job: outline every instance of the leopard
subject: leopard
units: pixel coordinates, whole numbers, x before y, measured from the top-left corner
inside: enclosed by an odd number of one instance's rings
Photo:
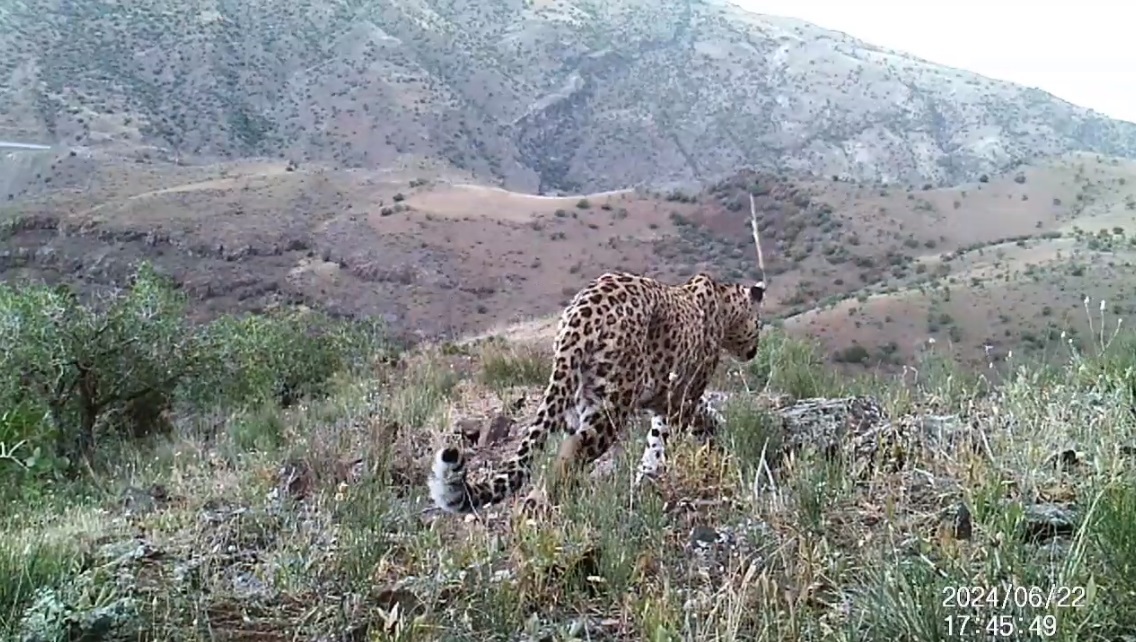
[[[512,455],[484,481],[473,483],[467,480],[468,456],[459,446],[446,446],[436,450],[427,485],[435,507],[451,514],[471,513],[503,502],[523,489],[531,478],[534,461],[554,432],[566,433],[554,463],[557,477],[572,473],[595,462],[622,437],[630,420],[644,412],[651,418],[645,448],[637,470],[636,483],[657,476],[665,461],[667,440],[680,429],[704,440],[713,440],[724,418],[703,396],[724,353],[742,362],[752,361],[758,353],[762,323],[760,309],[766,290],[764,279],[750,285],[719,280],[701,271],[678,285],[630,272],[605,272],[577,291],[559,317],[553,348],[551,371],[533,421],[527,425]]]

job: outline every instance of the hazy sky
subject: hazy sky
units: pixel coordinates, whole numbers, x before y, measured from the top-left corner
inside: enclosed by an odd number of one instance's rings
[[[1021,0],[954,0],[943,2],[900,0],[732,0],[753,12],[794,17],[854,36],[869,43],[907,52],[927,60],[1042,89],[1073,103],[1088,107],[1113,117],[1136,122],[1136,7],[1119,0],[1095,0],[1026,2]]]

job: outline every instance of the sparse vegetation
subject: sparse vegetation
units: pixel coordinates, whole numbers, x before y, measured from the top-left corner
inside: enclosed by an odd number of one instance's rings
[[[514,13],[487,5],[428,1],[423,8],[433,17],[424,23],[410,7],[292,2],[284,8],[261,2],[214,6],[203,15],[193,6],[161,1],[141,6],[88,4],[63,14],[46,0],[30,0],[0,17],[6,38],[0,45],[0,67],[10,76],[19,69],[38,69],[36,77],[5,92],[0,117],[8,136],[80,146],[146,141],[136,152],[141,165],[211,156],[287,158],[286,172],[319,166],[386,169],[409,157],[485,174],[494,181],[517,175],[514,168],[537,174],[544,190],[572,193],[725,174],[747,165],[778,173],[802,167],[855,141],[879,162],[848,166],[835,183],[879,180],[883,175],[926,188],[989,177],[1002,170],[974,142],[942,151],[931,160],[943,176],[922,176],[885,141],[906,141],[910,122],[929,122],[942,109],[972,112],[957,140],[977,140],[978,131],[1029,158],[1058,149],[1086,149],[1110,155],[1131,152],[1136,135],[1130,126],[1095,115],[1085,116],[1067,104],[1013,85],[914,59],[898,64],[871,58],[869,44],[831,42],[821,29],[802,24],[796,31],[805,57],[777,90],[810,107],[792,110],[777,122],[748,116],[738,106],[738,95],[768,94],[773,63],[758,51],[776,44],[758,19],[739,31],[726,8],[715,5],[616,4],[600,12],[582,11],[566,22],[558,11],[533,10],[532,20],[519,27]],[[549,46],[556,42],[588,42],[590,50],[611,52],[580,71],[582,83],[545,105],[547,88],[561,86],[560,68],[575,67],[574,54]],[[396,44],[362,41],[349,50],[328,51],[324,45],[362,25],[380,25]],[[893,93],[917,86],[927,96],[909,119],[889,118]],[[770,149],[759,142],[785,127],[797,131],[815,147],[807,153],[793,142]],[[659,43],[650,56],[641,55],[637,44],[687,24],[673,42]],[[695,40],[733,51],[722,60],[693,55],[689,44]],[[654,115],[650,122],[609,117],[633,103]],[[856,138],[845,125],[874,119],[880,137]],[[57,184],[73,166],[42,174],[35,185]],[[623,82],[603,82],[619,59]],[[514,106],[546,105],[519,119]],[[981,87],[980,91],[957,92],[955,83]],[[505,42],[499,36],[519,29],[519,38]],[[849,55],[836,55],[835,47],[852,47]],[[675,191],[679,203],[696,195]],[[823,99],[835,78],[834,97]],[[832,100],[831,113],[816,106]],[[425,185],[414,175],[412,189]],[[833,122],[829,113],[848,115]]]
[[[791,332],[823,337],[830,356],[854,343],[870,348],[894,340],[899,348],[887,357],[845,366],[893,369],[912,363],[916,347],[927,338],[927,327],[912,323],[930,302],[920,299],[947,282],[971,284],[961,297],[943,305],[957,321],[932,333],[963,359],[983,365],[982,343],[992,336],[1004,341],[1050,336],[1037,311],[1047,304],[1061,317],[1076,309],[1084,292],[1111,300],[1123,297],[1124,279],[1099,278],[1106,270],[1126,271],[1134,237],[1116,232],[1116,221],[1084,224],[1095,233],[1054,230],[1067,213],[1044,208],[1017,227],[998,228],[999,221],[983,214],[1013,182],[1009,175],[991,177],[988,191],[970,193],[967,208],[954,215],[979,221],[989,233],[965,244],[944,235],[902,191],[886,197],[853,181],[810,181],[745,171],[696,197],[673,198],[626,193],[597,200],[613,206],[599,217],[573,207],[581,198],[543,199],[423,183],[416,175],[391,182],[376,204],[353,194],[349,176],[310,167],[272,180],[282,196],[301,186],[310,199],[344,198],[340,212],[321,222],[279,206],[270,189],[263,200],[243,188],[261,179],[231,167],[219,176],[206,169],[184,169],[161,180],[174,191],[168,201],[144,200],[159,209],[138,221],[113,198],[100,211],[112,213],[96,234],[116,248],[104,261],[106,278],[121,278],[123,258],[146,255],[187,285],[192,307],[255,311],[282,299],[320,307],[330,300],[338,313],[394,309],[392,329],[445,337],[479,331],[494,323],[504,308],[522,316],[552,314],[560,300],[540,294],[576,287],[594,265],[609,268],[627,261],[675,281],[706,269],[726,278],[758,278],[748,226],[749,195],[754,193],[769,274],[793,285],[770,301]],[[88,255],[69,255],[68,244],[87,247],[70,219],[12,210],[5,227],[30,273],[88,264]],[[428,274],[440,256],[450,268],[494,284],[534,279],[546,284],[531,289],[472,285],[455,290]],[[1033,168],[1037,177],[1089,171],[1075,158]],[[504,260],[486,266],[477,259],[499,243],[521,248]],[[31,250],[45,230],[72,230],[55,240],[52,253]],[[1031,184],[1045,203],[1062,182],[1038,179]],[[232,190],[197,191],[178,186],[211,185],[213,180],[231,180]],[[996,319],[1006,308],[1034,310],[1009,324]],[[835,314],[838,301],[863,298],[864,305]],[[392,197],[412,181],[418,191],[395,204]],[[959,190],[937,186],[934,197],[942,204]],[[1075,241],[1073,260],[1049,250]],[[917,309],[897,314],[891,309],[912,297]],[[1025,251],[1041,258],[1039,263],[1015,267]],[[820,308],[803,327],[794,315]],[[229,198],[240,199],[239,209],[212,203]],[[91,280],[74,281],[79,292],[93,288]],[[1124,195],[1101,192],[1095,203]],[[1128,167],[1109,165],[1108,172],[1126,172]],[[202,213],[217,212],[206,225]]]
[[[190,326],[185,315],[185,298],[147,265],[140,266],[129,289],[84,304],[66,287],[0,285],[0,322],[4,344],[13,347],[4,355],[0,389],[0,443],[8,444],[7,456],[12,465],[0,472],[40,481],[76,475],[82,466],[92,467],[101,442],[146,438],[169,431],[171,414],[183,410],[229,410],[274,405],[286,408],[304,400],[325,397],[333,374],[350,371],[359,351],[378,356],[377,329],[338,324],[315,312],[222,317],[204,326]]]
[[[1055,148],[1133,155],[1136,129],[1005,84],[914,60],[862,55],[805,24],[792,27],[801,58],[777,88],[794,106],[773,122],[744,111],[739,95],[770,95],[762,28],[747,32],[717,4],[525,6],[525,20],[499,3],[280,4],[67,3],[66,9],[34,0],[0,11],[0,67],[12,81],[0,103],[4,137],[50,142],[57,147],[4,156],[0,307],[0,523],[0,637],[28,642],[148,639],[364,640],[505,639],[709,640],[931,640],[989,637],[990,616],[1018,615],[1023,639],[1119,640],[1136,630],[1135,337],[1111,315],[1134,307],[1133,163],[1081,152],[1041,158]],[[469,521],[423,515],[423,472],[441,439],[476,443],[479,459],[499,458],[534,410],[548,371],[548,327],[517,339],[464,340],[505,320],[552,314],[588,277],[617,268],[682,279],[704,270],[732,280],[771,276],[767,336],[756,360],[717,375],[726,425],[717,446],[700,447],[679,434],[668,447],[669,471],[656,487],[630,488],[644,427],[566,505],[531,520],[501,506]],[[946,590],[1007,584],[1055,593],[1075,604],[992,610],[947,609]],[[908,123],[934,123],[940,107],[967,112],[948,151],[911,163]],[[849,148],[872,159],[821,178],[796,171]],[[967,141],[1034,159],[1005,168]],[[758,270],[749,226],[752,201],[768,265]],[[897,121],[893,96],[916,89],[925,94]],[[689,187],[690,176],[723,176],[717,185]],[[769,147],[793,130],[810,143]],[[539,190],[539,197],[464,182]],[[397,331],[421,344],[398,346]]]
[[[610,472],[588,480],[586,491],[531,521],[502,506],[472,520],[422,516],[423,476],[439,431],[460,423],[483,443],[479,458],[508,443],[477,434],[503,424],[495,416],[532,413],[546,366],[540,349],[502,342],[422,348],[393,359],[355,342],[358,360],[316,370],[328,394],[287,407],[267,402],[275,388],[264,370],[235,367],[225,371],[232,398],[220,405],[193,382],[216,388],[210,369],[181,370],[168,432],[97,442],[90,467],[57,477],[30,455],[43,421],[38,411],[4,415],[2,473],[15,500],[4,504],[0,550],[0,632],[11,638],[56,640],[96,634],[115,639],[144,634],[174,640],[287,633],[309,639],[350,633],[375,639],[434,640],[441,629],[458,638],[496,639],[575,632],[596,639],[939,640],[954,636],[967,615],[978,636],[990,621],[987,610],[947,605],[955,587],[1021,586],[1022,603],[1000,611],[1058,641],[1121,636],[1135,627],[1136,479],[1131,472],[1136,335],[1108,333],[1109,324],[1056,367],[1006,361],[998,387],[929,350],[914,370],[898,378],[834,377],[815,348],[771,329],[753,364],[728,366],[715,385],[726,393],[726,425],[716,447],[700,447],[679,435],[669,446],[668,468],[658,487],[629,488],[643,435],[640,427]],[[272,354],[326,355],[329,344],[306,334],[216,331],[181,327],[171,293],[144,271],[136,289],[65,319],[29,309],[23,302],[56,300],[63,293],[31,287],[6,290],[5,328],[30,327],[30,346],[5,365],[35,372],[33,359],[57,343],[52,323],[79,332],[94,319],[118,319],[94,353],[110,372],[188,353],[247,355],[250,339]],[[874,398],[890,419],[831,434],[803,398]],[[813,438],[782,430],[778,413],[806,412],[794,430],[819,430]],[[142,382],[166,380],[160,369],[128,370]],[[181,353],[164,348],[170,340],[187,348]],[[851,407],[832,400],[825,413]],[[1043,604],[1052,590],[1063,603]]]

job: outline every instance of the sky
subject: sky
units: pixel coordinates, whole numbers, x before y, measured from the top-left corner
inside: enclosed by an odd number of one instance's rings
[[[926,60],[1045,90],[1063,99],[1119,119],[1136,122],[1136,7],[1119,0],[1047,0],[1043,2],[1024,2],[1020,0],[952,0],[948,2],[905,0],[733,0],[737,5],[754,12],[799,18],[826,28],[840,31],[872,44],[910,53]]]

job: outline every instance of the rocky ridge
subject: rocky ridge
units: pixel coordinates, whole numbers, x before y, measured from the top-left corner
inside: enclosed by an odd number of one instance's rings
[[[271,156],[372,168],[441,164],[470,172],[480,180],[527,192],[585,192],[647,184],[713,181],[742,167],[887,182],[953,184],[1038,156],[1081,150],[1120,156],[1136,156],[1136,124],[1119,122],[1038,91],[938,65],[793,19],[753,14],[721,0],[622,0],[601,3],[559,0],[356,2],[325,0],[116,4],[79,4],[31,0],[0,12],[0,134],[5,139],[159,152],[170,158]]]

